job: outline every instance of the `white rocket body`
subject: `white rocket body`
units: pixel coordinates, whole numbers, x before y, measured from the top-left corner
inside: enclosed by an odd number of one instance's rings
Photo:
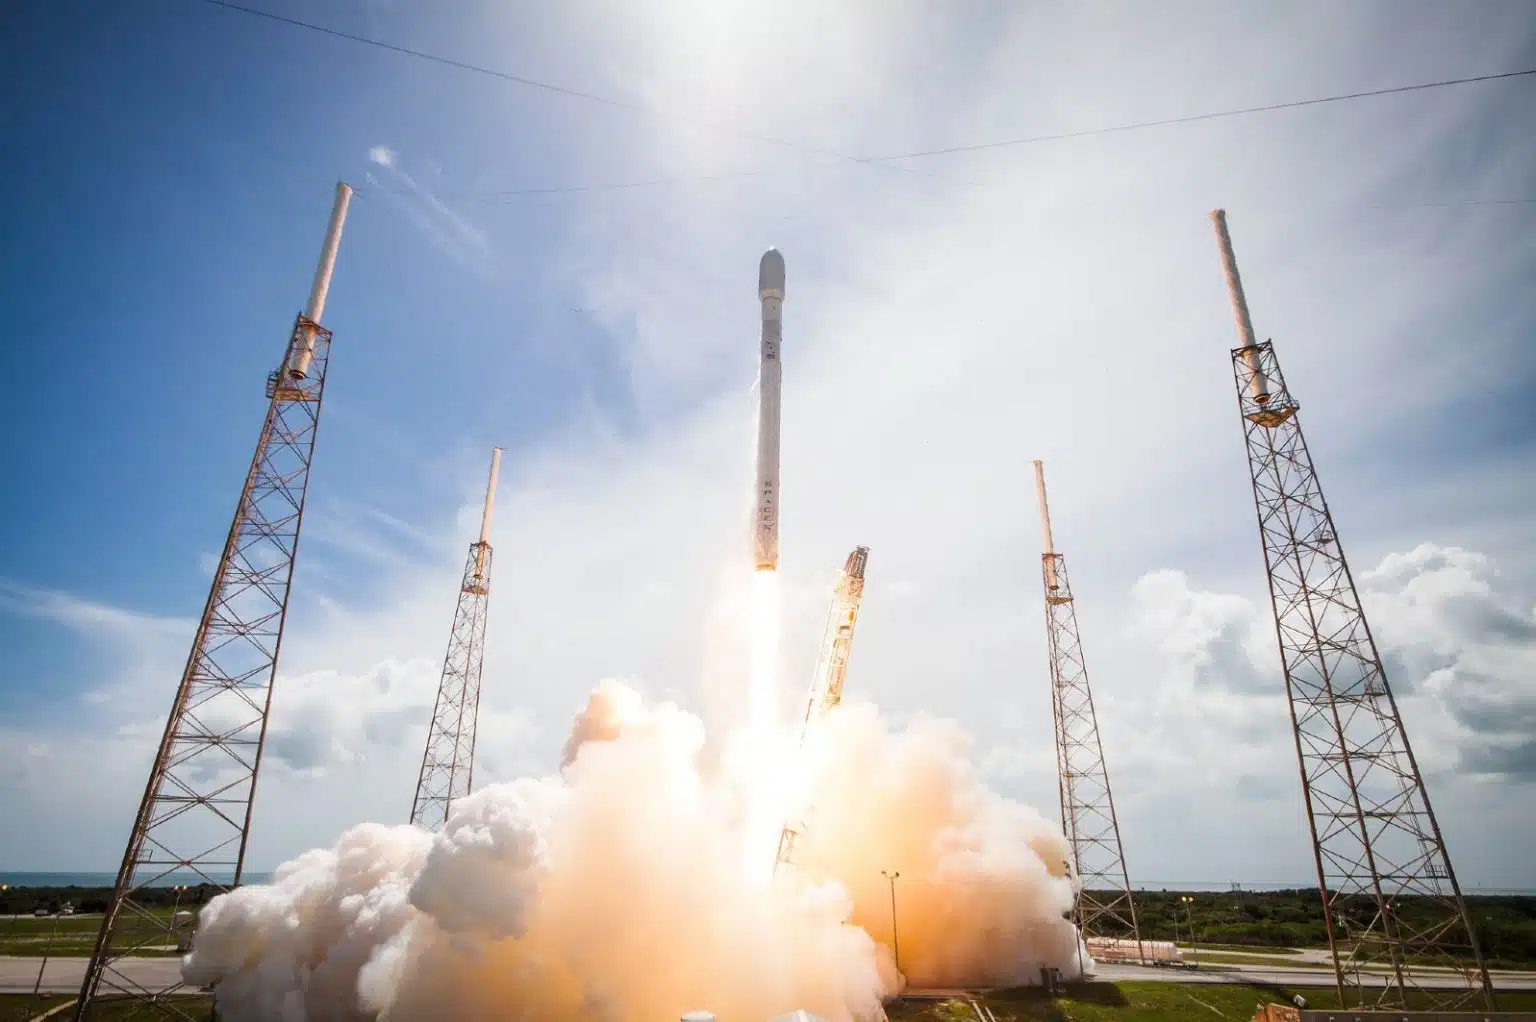
[[[776,249],[769,249],[760,260],[759,287],[761,310],[761,340],[759,394],[760,402],[753,540],[754,565],[757,571],[777,570],[779,563],[779,500],[780,420],[782,373],[780,355],[782,328],[782,309],[785,292],[785,264],[782,256]]]

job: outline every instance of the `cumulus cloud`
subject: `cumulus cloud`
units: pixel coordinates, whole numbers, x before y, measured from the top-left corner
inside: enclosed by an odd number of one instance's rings
[[[1455,723],[1458,767],[1479,775],[1525,781],[1536,780],[1536,685],[1536,614],[1524,593],[1499,573],[1489,557],[1474,551],[1425,543],[1406,553],[1390,555],[1361,577],[1362,594],[1378,644],[1390,659],[1388,670],[1394,689],[1421,694]]]
[[[599,687],[574,723],[562,774],[489,786],[458,803],[441,833],[366,824],[282,866],[270,881],[219,897],[203,910],[194,950],[183,966],[189,983],[216,983],[221,1016],[235,1022],[287,1018],[455,1020],[513,1011],[531,1017],[668,1018],[703,1005],[725,1017],[769,1017],[801,1006],[835,1022],[881,1017],[880,1001],[904,982],[1014,984],[1035,980],[1043,964],[1075,975],[1080,947],[1068,914],[1075,894],[1063,835],[1033,811],[988,791],[969,766],[967,739],[955,724],[924,720],[895,733],[868,704],[834,711],[802,765],[817,808],[800,858],[776,878],[752,875],[740,847],[745,776],[705,765],[703,722],[669,703],[648,707],[632,688],[610,681]],[[891,950],[886,868],[899,872],[901,975]]]
[[[1536,671],[1536,617],[1486,554],[1425,543],[1403,553],[1392,553],[1358,576],[1359,592],[1391,685],[1421,761],[1433,768],[1515,780],[1531,780],[1536,740],[1536,691],[1528,681]],[[1271,612],[1238,595],[1196,589],[1183,572],[1161,571],[1145,575],[1134,585],[1127,635],[1154,652],[1163,675],[1157,698],[1168,700],[1181,692],[1200,701],[1189,711],[1220,719],[1223,708],[1251,704],[1250,729],[1231,719],[1231,737],[1266,742],[1275,731],[1274,697],[1284,689],[1273,641]],[[1199,741],[1202,759],[1213,755],[1213,746]]]
[[[400,746],[408,735],[421,733],[432,712],[438,668],[426,660],[399,661],[385,660],[363,674],[349,676],[333,671],[319,671],[282,680],[283,699],[275,701],[269,725],[268,752],[278,762],[300,772],[312,773],[333,765],[364,762],[371,747],[388,749]]]
[[[1273,632],[1264,632],[1265,616],[1247,599],[1239,595],[1197,590],[1191,586],[1187,575],[1182,571],[1164,570],[1143,575],[1132,588],[1129,635],[1147,643],[1186,676],[1193,687],[1255,693],[1274,685],[1273,671],[1262,670],[1273,665]]]

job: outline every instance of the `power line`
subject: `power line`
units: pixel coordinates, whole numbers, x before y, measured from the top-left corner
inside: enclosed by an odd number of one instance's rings
[[[867,166],[886,166],[881,162],[714,122],[695,120],[663,112],[637,102],[579,90],[399,45],[225,0],[200,0],[205,4],[430,62],[498,79],[507,82],[597,104],[704,127],[794,150]],[[928,174],[909,168],[892,167],[910,173]]]
[[[786,148],[864,166],[874,166],[930,176],[927,172],[895,165],[896,161],[1037,144],[1292,109],[1483,82],[1536,75],[1536,68],[1378,89],[1058,133],[924,150],[888,156],[861,157],[709,121],[699,121],[660,111],[641,103],[579,90],[387,42],[225,0],[199,0],[205,4],[407,56],[576,99],[720,131]],[[622,183],[509,190],[476,194],[475,200],[622,190],[707,182],[720,179],[760,176],[755,172],[735,172],[687,178],[658,179]],[[1529,204],[1527,199],[1491,199],[1444,204]],[[955,182],[974,185],[978,182]]]
[[[897,155],[868,158],[874,163],[1020,146],[1116,133],[1290,109],[1481,82],[1536,75],[1536,69],[1523,70],[1424,83],[1220,111],[1052,134],[926,150]]]

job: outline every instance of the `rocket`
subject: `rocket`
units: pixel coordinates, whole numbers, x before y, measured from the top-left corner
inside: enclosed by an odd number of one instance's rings
[[[776,571],[779,564],[779,476],[781,388],[782,378],[780,355],[783,301],[785,292],[785,261],[777,249],[769,249],[761,258],[759,272],[759,293],[761,309],[761,341],[759,394],[760,402],[753,540],[754,565],[757,571]]]

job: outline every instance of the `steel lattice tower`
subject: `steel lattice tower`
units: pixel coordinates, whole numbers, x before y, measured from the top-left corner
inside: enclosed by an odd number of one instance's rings
[[[1241,344],[1231,354],[1269,585],[1324,911],[1341,1003],[1400,1010],[1480,1003],[1492,1010],[1493,991],[1451,863],[1305,443],[1297,412],[1270,342],[1256,343],[1222,209],[1212,213]],[[1424,989],[1422,965],[1450,966],[1461,983],[1454,989]],[[1366,976],[1384,983],[1377,989],[1361,985]]]
[[[849,555],[835,585],[824,633],[824,637],[806,706],[799,743],[803,748],[813,722],[840,704],[842,696],[852,641],[862,597],[869,553],[869,547],[859,546]],[[806,820],[792,818],[783,824],[774,867],[794,864],[796,843],[806,830]]]
[[[470,545],[462,580],[456,610],[410,818],[410,823],[432,830],[439,830],[448,818],[453,802],[470,794],[491,575],[492,549],[489,536],[501,451],[498,447],[493,453],[479,539]]]
[[[1063,829],[1073,852],[1073,867],[1082,886],[1075,910],[1080,933],[1094,954],[1106,958],[1131,957],[1129,942],[1135,945],[1134,958],[1144,958],[1102,744],[1099,734],[1064,556],[1054,550],[1042,463],[1034,461],[1043,537],[1042,571],[1047,636],[1051,668],[1053,721],[1055,725],[1059,792]]]
[[[134,1001],[138,1010],[182,1020],[195,1018],[176,996],[187,991],[179,979],[161,988],[123,971],[123,958],[178,943],[172,920],[159,915],[142,896],[146,889],[178,882],[207,885],[222,893],[241,884],[251,817],[329,360],[331,333],[319,326],[351,189],[340,183],[308,308],[295,321],[281,365],[267,377],[268,409],[224,547],[85,975],[73,1017],[79,1022],[109,1011],[112,1018],[128,1017],[108,1002]]]

